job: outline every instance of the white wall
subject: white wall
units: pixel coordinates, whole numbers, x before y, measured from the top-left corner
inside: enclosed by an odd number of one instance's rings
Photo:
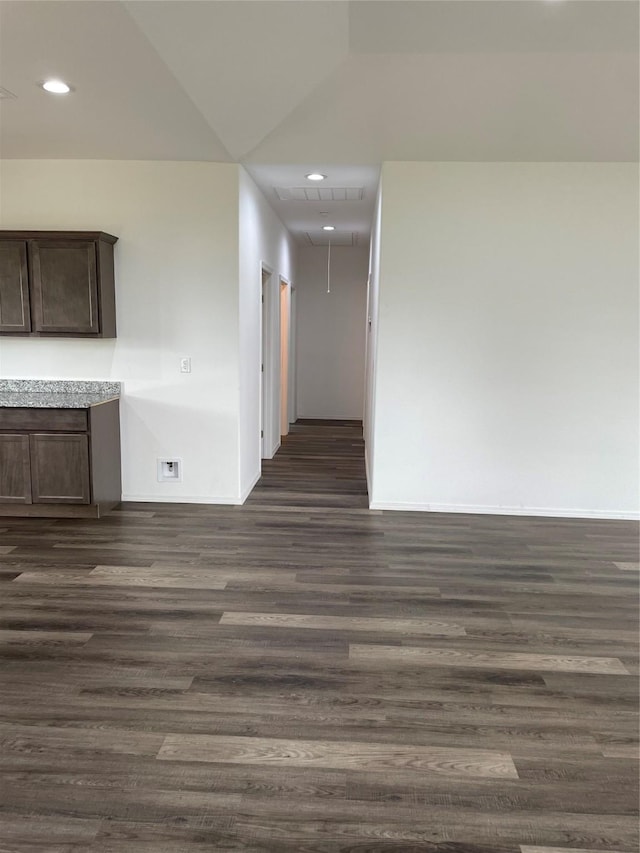
[[[378,317],[381,223],[382,193],[382,181],[380,181],[372,224],[369,258],[367,293],[367,313],[364,400],[364,415],[363,428],[365,444],[365,456],[368,492],[371,496],[373,492],[373,465],[375,422],[375,397],[377,362]]]
[[[238,166],[231,164],[103,161],[4,161],[0,162],[1,188],[0,224],[3,228],[105,230],[121,238],[116,245],[116,285],[118,336],[115,340],[0,339],[0,373],[3,377],[113,379],[126,383],[121,408],[123,490],[125,499],[230,502],[239,501],[238,183]],[[160,455],[183,459],[182,483],[157,483],[156,460]],[[180,375],[179,358],[192,357],[192,374]]]
[[[304,247],[299,252],[299,267],[297,297],[297,388],[298,418],[362,419],[364,403],[366,312],[368,262],[368,249],[358,247],[331,247],[331,292],[327,294],[327,247]]]
[[[280,279],[293,285],[295,272],[295,252],[292,238],[246,171],[239,168],[239,248],[240,304],[240,477],[242,498],[246,497],[260,475],[261,299],[261,269],[264,264],[272,273],[266,299],[270,340],[274,345],[270,349],[271,356],[265,365],[271,391],[270,399],[266,401],[267,420],[265,431],[265,456],[272,457],[280,444]],[[290,416],[295,420],[295,395],[290,393]]]
[[[571,515],[629,516],[638,513],[638,171],[635,164],[387,163],[383,168],[382,230],[372,506],[379,507]]]

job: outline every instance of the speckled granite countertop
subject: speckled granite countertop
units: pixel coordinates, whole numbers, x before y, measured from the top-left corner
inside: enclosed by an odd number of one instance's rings
[[[46,380],[13,380],[0,380],[0,407],[51,408],[86,408],[121,397],[121,382],[81,381],[66,380],[62,381]]]

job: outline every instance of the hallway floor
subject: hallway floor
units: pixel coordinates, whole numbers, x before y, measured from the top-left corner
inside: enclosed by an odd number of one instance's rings
[[[0,852],[7,853],[185,853],[216,850],[342,853],[555,853],[562,850],[637,852],[638,753],[637,680],[638,525],[630,522],[377,512],[367,510],[361,429],[355,422],[315,422],[297,423],[244,507],[128,503],[103,520],[2,519],[0,523]]]
[[[300,420],[291,426],[289,434],[283,438],[281,446],[273,459],[262,461],[262,477],[247,501],[249,505],[266,504],[318,507],[368,508],[368,500],[361,421],[343,420],[328,421],[316,420]]]

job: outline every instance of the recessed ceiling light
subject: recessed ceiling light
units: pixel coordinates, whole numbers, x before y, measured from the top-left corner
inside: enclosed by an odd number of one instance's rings
[[[71,87],[63,81],[58,79],[49,79],[40,84],[45,91],[56,94],[66,94],[71,91]]]
[[[334,231],[335,229],[335,227],[331,225],[326,225],[321,228],[326,231]]]
[[[305,175],[308,180],[316,181],[320,181],[325,180],[327,176],[320,173],[312,173]]]

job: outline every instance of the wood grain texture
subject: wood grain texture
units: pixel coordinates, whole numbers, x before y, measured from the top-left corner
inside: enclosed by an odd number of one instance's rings
[[[390,633],[413,635],[458,636],[466,635],[465,629],[458,625],[430,620],[377,618],[338,616],[339,617],[295,614],[228,612],[222,615],[220,622],[227,625],[239,625],[280,628],[302,628],[331,631],[360,631]]]
[[[554,847],[544,847],[525,845],[520,848],[522,853],[602,853],[602,851],[600,850],[580,848]],[[607,853],[620,853],[620,851],[608,850]]]
[[[394,661],[402,663],[429,666],[446,666],[489,669],[495,669],[598,673],[616,675],[629,675],[628,671],[618,658],[607,658],[559,655],[547,655],[509,652],[501,653],[438,648],[409,648],[387,647],[379,645],[353,644],[350,647],[350,658],[357,660],[370,660],[383,664]]]
[[[620,569],[624,571],[640,571],[640,562],[615,562],[615,565]]]
[[[68,585],[75,585],[83,587],[91,586],[167,588],[192,589],[224,589],[227,583],[226,579],[199,570],[190,570],[186,567],[169,571],[159,569],[128,566],[99,566],[90,572],[76,575],[69,573],[50,573],[45,580],[39,573],[25,572],[17,579],[20,583],[52,584],[56,586],[62,581]]]
[[[164,760],[205,761],[220,763],[295,766],[344,770],[371,770],[381,772],[393,771],[397,769],[441,773],[452,775],[518,778],[511,756],[488,750],[471,750],[423,746],[411,744],[356,743],[233,737],[170,735],[165,740],[157,757]]]
[[[296,423],[244,507],[126,503],[104,518],[4,518],[0,536],[0,853],[415,853],[553,853],[574,850],[638,853],[638,525],[633,522],[380,512],[368,511],[361,430],[357,422]]]
[[[49,646],[59,643],[85,644],[91,638],[92,634],[87,632],[73,631],[11,630],[4,630],[0,629],[0,646],[7,645],[34,644],[41,644]]]

